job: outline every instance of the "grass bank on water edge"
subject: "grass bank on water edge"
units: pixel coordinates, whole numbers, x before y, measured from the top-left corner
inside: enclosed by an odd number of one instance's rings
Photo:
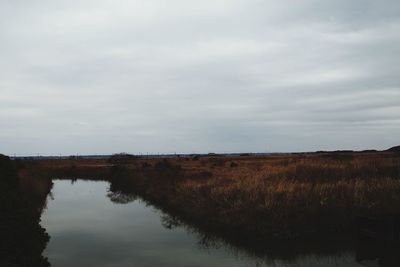
[[[344,153],[317,153],[256,157],[246,155],[241,157],[211,156],[158,159],[133,158],[119,162],[107,162],[107,160],[59,160],[24,162],[26,169],[54,177],[91,177],[112,181],[112,190],[126,193],[134,193],[200,226],[228,236],[241,238],[262,239],[266,237],[289,238],[325,233],[344,233],[351,230],[355,215],[372,215],[400,213],[400,157],[398,153],[386,152]]]

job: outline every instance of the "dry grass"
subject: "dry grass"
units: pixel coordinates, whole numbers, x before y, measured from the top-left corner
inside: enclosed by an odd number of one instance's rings
[[[181,208],[187,211],[204,211],[203,217],[207,216],[213,220],[219,220],[218,224],[225,225],[236,225],[235,229],[249,229],[249,231],[280,235],[284,232],[287,235],[326,230],[341,231],[350,227],[355,215],[363,215],[400,213],[400,159],[397,155],[379,154],[371,155],[345,155],[336,159],[337,155],[312,155],[277,158],[247,159],[237,159],[238,168],[231,168],[227,163],[220,167],[212,167],[211,160],[204,160],[205,166],[209,166],[208,171],[212,172],[212,178],[206,179],[195,179],[185,178],[176,183],[176,193],[169,198],[176,204],[185,203]]]
[[[136,159],[121,166],[110,166],[104,161],[44,161],[39,164],[59,176],[65,173],[85,173],[92,171],[93,176],[103,172],[103,177],[110,177],[114,191],[133,192],[189,219],[207,227],[226,232],[257,236],[271,235],[288,236],[318,232],[340,232],[349,230],[355,215],[360,214],[400,213],[400,154],[390,153],[322,153],[267,157],[223,157],[215,156],[195,158],[153,159]]]

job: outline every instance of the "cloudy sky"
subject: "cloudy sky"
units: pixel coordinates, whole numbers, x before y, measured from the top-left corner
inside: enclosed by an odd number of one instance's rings
[[[21,155],[52,154],[98,154],[120,152],[140,153],[247,152],[274,152],[372,148],[383,149],[400,144],[400,0],[338,0],[332,1],[310,0],[283,1],[273,0],[145,0],[79,0],[0,0],[0,153]]]

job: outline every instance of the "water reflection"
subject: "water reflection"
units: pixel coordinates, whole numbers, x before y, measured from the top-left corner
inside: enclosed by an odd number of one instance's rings
[[[113,203],[120,204],[126,204],[137,200],[138,198],[139,197],[133,194],[127,194],[117,191],[119,192],[109,192],[108,191],[107,196]]]
[[[200,229],[195,225],[181,221],[178,217],[169,215],[143,201],[135,195],[111,188],[108,182],[95,182],[78,180],[73,183],[66,180],[55,180],[52,194],[55,199],[48,201],[48,205],[42,217],[42,224],[52,237],[44,253],[53,266],[215,266],[350,266],[362,266],[363,259],[355,250],[352,243],[341,239],[300,241],[296,242],[272,242],[266,241],[261,244],[251,244],[251,239],[249,242],[235,243],[235,241],[223,239]],[[375,265],[379,266],[398,266],[396,265]]]
[[[363,238],[358,241],[356,252],[356,258],[358,262],[362,263],[363,266],[373,267],[377,266],[382,267],[394,267],[400,265],[400,248],[398,243],[386,242],[378,242],[375,240],[367,239]]]

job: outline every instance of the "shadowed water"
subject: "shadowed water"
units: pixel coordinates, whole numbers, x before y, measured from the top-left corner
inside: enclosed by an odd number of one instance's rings
[[[247,253],[223,244],[212,246],[205,245],[200,236],[182,225],[175,227],[166,227],[165,219],[167,215],[142,201],[128,196],[115,199],[115,195],[110,194],[108,182],[79,181],[73,182],[66,180],[54,180],[54,186],[45,211],[42,216],[42,224],[47,230],[51,238],[44,253],[53,267],[94,266],[241,266],[332,266],[363,266],[356,262],[355,252],[348,251],[331,255],[321,255],[310,253],[289,259],[251,256]]]

